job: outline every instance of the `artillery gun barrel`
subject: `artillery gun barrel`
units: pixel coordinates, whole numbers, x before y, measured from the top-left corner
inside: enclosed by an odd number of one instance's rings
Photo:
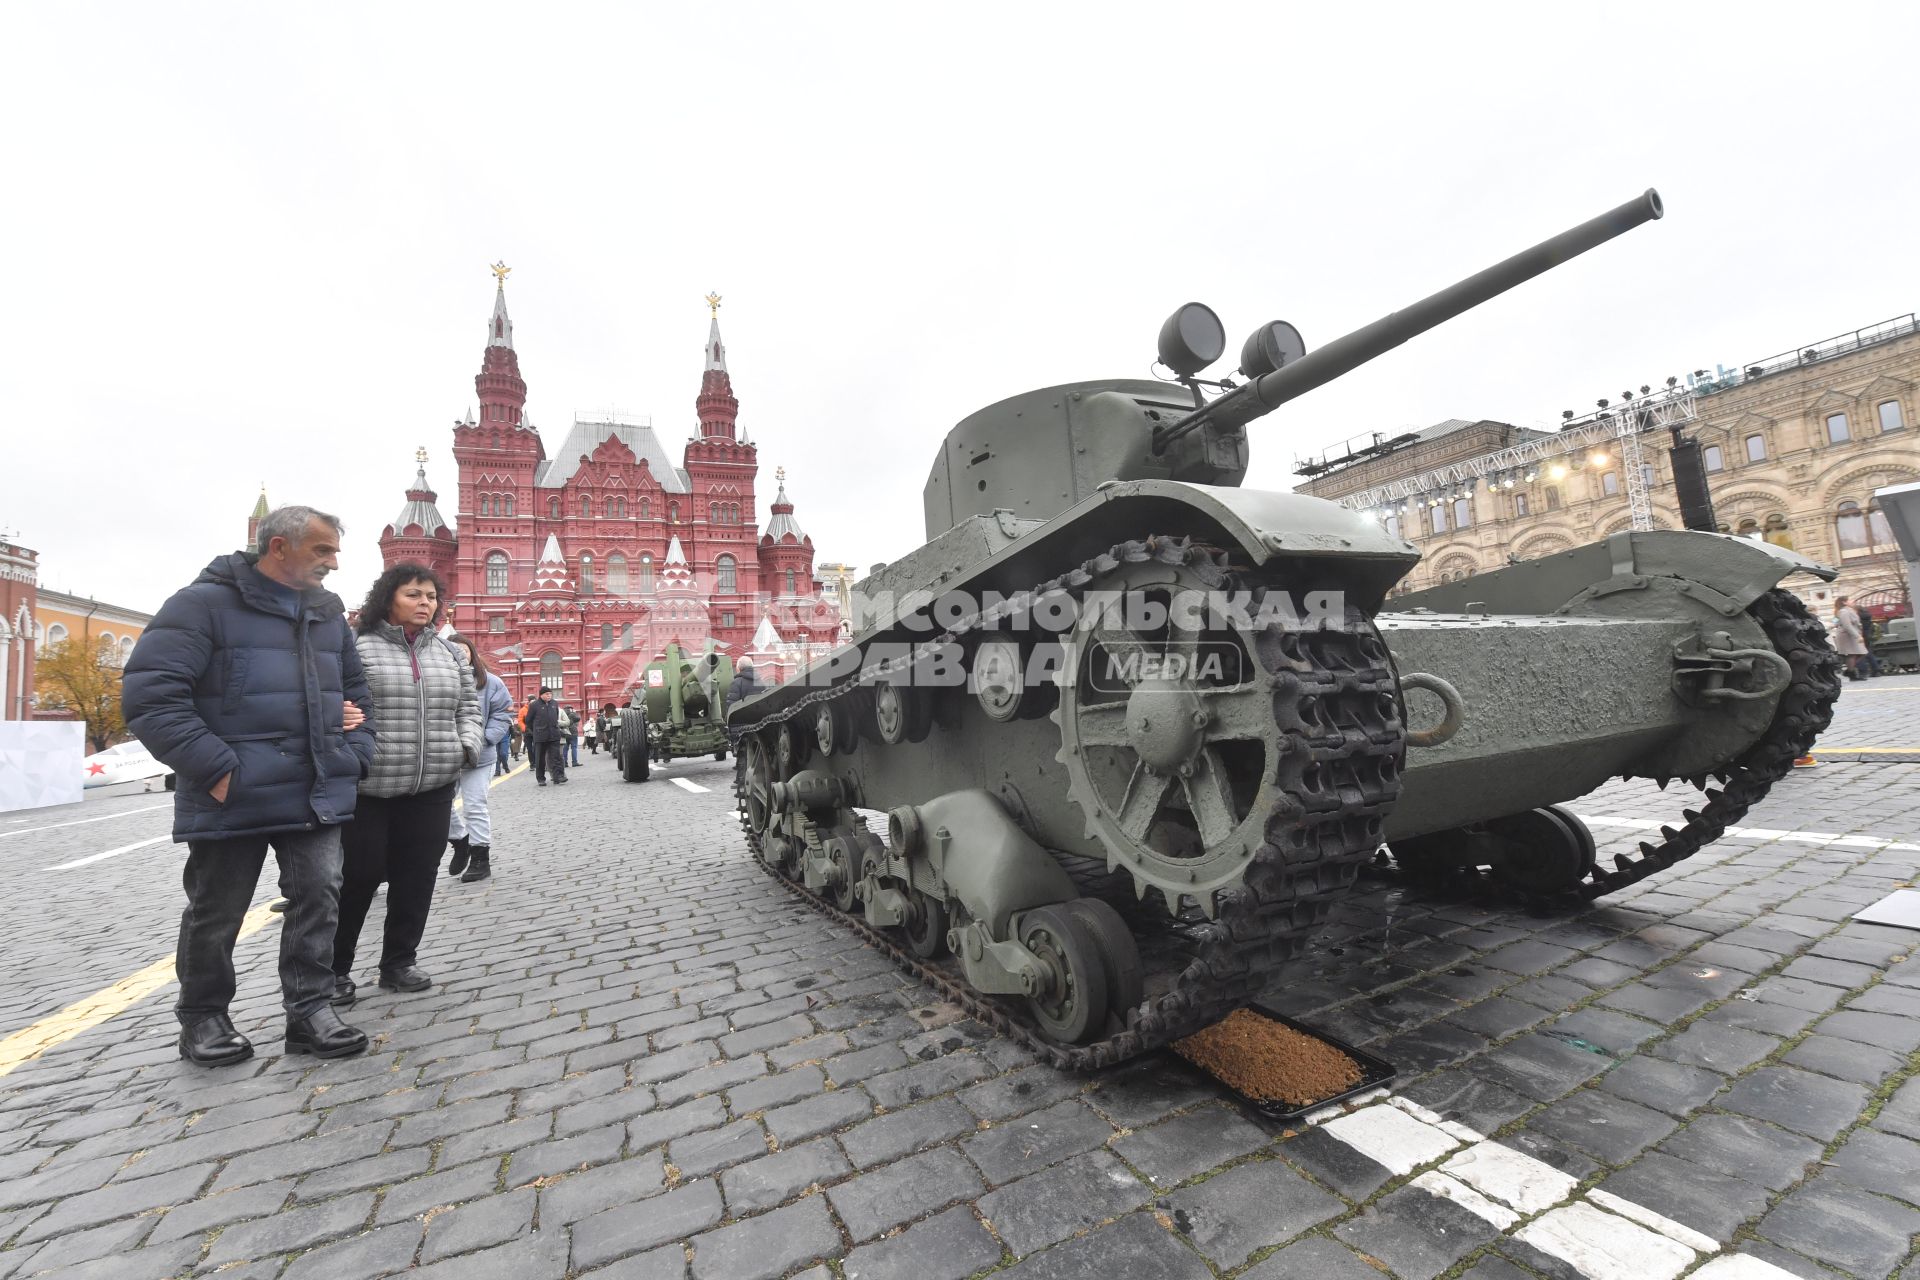
[[[1646,222],[1663,217],[1663,205],[1656,190],[1650,188],[1640,196],[1332,342],[1250,382],[1154,433],[1156,450],[1210,421],[1224,428],[1237,427],[1275,410],[1282,404],[1344,374],[1413,337]]]

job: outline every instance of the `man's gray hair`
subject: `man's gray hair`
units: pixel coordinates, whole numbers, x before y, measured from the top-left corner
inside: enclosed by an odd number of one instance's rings
[[[304,505],[287,505],[273,509],[257,526],[255,552],[265,554],[275,537],[284,538],[292,548],[302,544],[313,522],[317,520],[328,524],[338,536],[344,533],[344,526],[338,517]]]

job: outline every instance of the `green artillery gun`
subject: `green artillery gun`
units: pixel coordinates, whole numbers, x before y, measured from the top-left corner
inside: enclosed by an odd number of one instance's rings
[[[761,868],[992,1024],[1064,1067],[1105,1066],[1193,1032],[1271,990],[1384,844],[1410,873],[1473,879],[1504,895],[1576,904],[1654,874],[1717,838],[1769,790],[1828,723],[1840,683],[1824,630],[1779,582],[1792,573],[1835,574],[1779,546],[1709,533],[1640,530],[1383,604],[1420,553],[1373,519],[1311,496],[1243,489],[1251,422],[1415,335],[1663,213],[1653,191],[1311,353],[1290,324],[1263,325],[1243,347],[1238,385],[1198,378],[1225,350],[1225,330],[1205,306],[1183,306],[1160,332],[1160,357],[1178,383],[1115,379],[1030,390],[976,412],[949,431],[925,484],[926,544],[861,582],[856,637],[800,676],[735,708],[737,805],[747,842]],[[1616,776],[1687,780],[1705,795],[1640,850],[1598,866],[1592,834],[1563,805]],[[1410,698],[1428,722],[1410,731]]]
[[[697,658],[687,658],[677,644],[668,644],[662,657],[644,667],[628,690],[632,705],[624,709],[615,742],[616,764],[626,782],[647,781],[651,763],[710,755],[716,761],[725,761],[729,747],[725,718],[725,692],[734,675],[731,660],[711,647]]]

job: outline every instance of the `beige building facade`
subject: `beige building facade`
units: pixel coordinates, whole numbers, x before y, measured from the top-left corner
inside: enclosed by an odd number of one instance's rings
[[[1689,434],[1699,441],[1716,518],[1722,531],[1775,541],[1842,570],[1832,586],[1799,579],[1787,583],[1824,617],[1838,596],[1907,607],[1904,569],[1890,532],[1871,495],[1878,488],[1920,480],[1920,328],[1907,316],[1730,370],[1696,374]],[[1381,489],[1448,468],[1478,470],[1477,461],[1530,443],[1551,451],[1557,434],[1494,422],[1455,420],[1417,432],[1349,462],[1324,465],[1296,490],[1366,510],[1424,554],[1395,594],[1463,578],[1517,559],[1536,558],[1600,539],[1633,525],[1619,442],[1605,441],[1522,465],[1497,467],[1467,481],[1384,498]],[[1654,527],[1683,528],[1668,451],[1671,435],[1657,428],[1637,436]]]

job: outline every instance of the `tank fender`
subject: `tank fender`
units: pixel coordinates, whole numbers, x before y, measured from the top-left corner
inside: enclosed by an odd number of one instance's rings
[[[1702,587],[1701,600],[1723,614],[1739,613],[1792,574],[1803,573],[1831,582],[1839,572],[1785,547],[1730,535],[1684,530],[1625,530],[1600,541],[1533,560],[1522,561],[1457,582],[1436,586],[1396,599],[1395,611],[1422,608],[1444,613],[1547,614],[1559,611],[1580,612],[1582,600],[1639,585],[1646,579],[1670,578]]]
[[[944,794],[916,807],[919,827],[906,851],[912,863],[923,859],[973,919],[984,924],[994,939],[1007,939],[1014,912],[1074,898],[1079,892],[1060,864],[1012,820],[999,800],[986,789],[970,789]]]

